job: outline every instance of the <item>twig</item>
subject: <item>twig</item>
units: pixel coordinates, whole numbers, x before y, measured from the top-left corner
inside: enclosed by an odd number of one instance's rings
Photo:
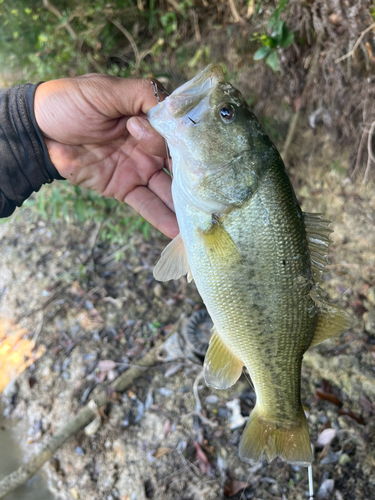
[[[367,183],[370,170],[371,162],[372,160],[375,164],[375,159],[374,154],[372,149],[372,145],[373,133],[375,129],[375,122],[374,120],[370,129],[368,137],[368,158],[367,165],[364,178],[363,180],[363,184]]]
[[[367,132],[366,129],[364,129],[362,134],[358,150],[357,152],[357,156],[354,170],[353,171],[350,175],[351,178],[354,179],[360,166],[360,163],[362,155],[363,146],[365,141],[365,137]]]
[[[239,14],[234,3],[234,0],[228,0],[229,5],[233,16],[234,18],[235,23],[239,23],[237,22],[243,23],[245,22]]]
[[[51,3],[47,0],[43,0],[43,6],[53,14],[60,19],[64,18],[63,17],[62,13]],[[75,31],[69,23],[68,21],[65,21],[62,26],[66,29],[73,39],[75,40],[79,37]]]
[[[194,9],[193,8],[190,12],[190,14],[193,24],[195,33],[195,37],[197,42],[201,42],[201,35],[199,27],[198,15]]]
[[[174,327],[163,341],[159,341],[137,364],[118,377],[112,385],[102,390],[84,407],[80,411],[68,424],[59,431],[35,454],[23,465],[0,481],[0,498],[2,498],[10,492],[36,474],[43,464],[48,461],[59,448],[71,437],[88,425],[97,415],[97,409],[105,405],[109,400],[110,395],[113,391],[122,392],[132,385],[135,380],[157,363],[157,352],[168,338],[176,332],[180,325],[179,320]]]
[[[216,423],[212,422],[208,419],[202,414],[202,407],[199,396],[198,389],[199,384],[200,380],[204,377],[204,370],[201,370],[201,371],[196,378],[193,385],[193,391],[194,397],[196,402],[195,411],[189,413],[189,414],[185,415],[185,417],[189,416],[194,415],[198,416],[202,421],[204,423],[208,425],[213,428],[214,428],[218,427]]]
[[[255,11],[255,0],[251,0],[248,2],[248,6],[246,15],[246,19],[250,19],[254,13]]]
[[[368,153],[373,162],[375,162],[375,156],[372,147],[372,141],[373,135],[375,128],[375,121],[374,121],[371,126],[369,133],[368,142]]]
[[[288,132],[284,145],[281,155],[283,159],[284,162],[286,162],[289,149],[295,134],[296,129],[300,114],[300,109],[298,109],[293,116],[288,129]]]
[[[201,370],[201,371],[196,378],[193,385],[193,393],[195,398],[196,404],[195,411],[198,413],[200,413],[202,409],[202,407],[199,396],[198,391],[198,386],[200,381],[204,376],[204,370]]]
[[[120,24],[120,23],[115,20],[110,19],[110,22],[116,26],[124,35],[128,40],[133,50],[135,57],[135,68],[138,69],[140,65],[141,59],[139,51],[134,39],[127,29]]]
[[[361,34],[351,50],[346,54],[335,60],[335,63],[341,62],[341,61],[354,55],[355,52],[362,40],[365,35],[374,28],[375,28],[375,23],[373,23],[361,33]]]
[[[39,319],[38,324],[33,335],[32,342],[35,344],[38,338],[38,337],[42,330],[44,321],[44,313],[43,309],[39,311]]]
[[[112,260],[115,259],[117,254],[125,252],[131,245],[132,244],[128,243],[112,253],[103,259],[102,258],[101,264],[103,265],[108,263]]]
[[[62,19],[63,17],[62,13],[48,0],[43,0],[43,6],[53,14],[59,19]],[[78,40],[78,35],[68,21],[65,21],[62,25],[68,32],[74,40]],[[87,57],[92,65],[98,73],[102,73],[102,69],[100,66],[95,60],[91,53],[87,53]]]

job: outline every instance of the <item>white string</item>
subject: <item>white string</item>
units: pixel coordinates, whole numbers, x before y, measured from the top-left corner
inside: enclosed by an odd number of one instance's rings
[[[313,478],[313,476],[312,466],[311,464],[308,468],[308,472],[309,490],[309,500],[313,500],[314,498]]]

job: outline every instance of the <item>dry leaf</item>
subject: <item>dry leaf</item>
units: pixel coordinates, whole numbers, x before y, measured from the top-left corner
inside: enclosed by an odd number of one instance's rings
[[[197,458],[199,461],[199,465],[200,469],[203,474],[206,474],[211,471],[211,465],[206,455],[200,446],[198,442],[195,441],[194,444],[196,451]]]
[[[117,363],[112,360],[100,360],[97,365],[97,369],[102,372],[108,372],[116,368],[117,364]]]
[[[45,351],[45,347],[39,347],[37,351],[33,352],[35,344],[31,340],[24,338],[28,331],[9,320],[0,317],[0,394],[6,386],[42,355]]]
[[[249,485],[249,483],[240,481],[235,481],[235,480],[225,485],[224,489],[224,493],[227,497],[231,497],[233,496],[240,491],[246,489]]]
[[[317,395],[320,399],[328,401],[337,406],[340,407],[342,406],[342,402],[340,401],[338,397],[333,394],[329,392],[327,392],[321,389],[316,389],[316,397]]]
[[[361,425],[365,425],[365,422],[362,416],[357,414],[346,408],[341,408],[339,409],[338,410],[338,414],[342,416],[343,415],[348,416],[359,423]]]
[[[101,329],[104,325],[104,321],[96,309],[92,309],[89,311],[84,311],[78,316],[77,321],[81,327],[85,330],[89,330]]]
[[[171,448],[165,447],[160,447],[154,452],[153,457],[157,459],[165,455],[171,451]]]
[[[336,436],[337,432],[336,430],[331,428],[327,428],[322,431],[319,435],[316,444],[317,447],[321,447],[322,448],[327,445],[331,443],[331,442],[334,438]]]

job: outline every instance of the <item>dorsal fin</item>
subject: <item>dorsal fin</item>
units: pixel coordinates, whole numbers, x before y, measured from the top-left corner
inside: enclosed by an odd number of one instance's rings
[[[167,246],[163,251],[160,259],[156,265],[153,273],[156,280],[163,281],[168,281],[174,279],[179,279],[181,276],[186,275],[189,283],[193,278],[188,261],[184,244],[181,236],[179,233]]]
[[[323,218],[323,214],[315,213],[303,213],[308,242],[313,274],[315,280],[318,284],[322,279],[322,275],[326,263],[328,263],[328,250],[330,242],[329,235],[333,232],[329,227],[330,221]]]

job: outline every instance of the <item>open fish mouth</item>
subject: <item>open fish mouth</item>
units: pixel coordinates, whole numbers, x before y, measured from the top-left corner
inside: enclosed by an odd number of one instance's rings
[[[211,64],[195,77],[177,89],[163,101],[149,111],[147,116],[152,126],[162,135],[168,140],[172,141],[178,125],[183,126],[194,126],[200,123],[204,115],[208,111],[210,96],[220,83],[225,83],[225,79],[221,65]]]

